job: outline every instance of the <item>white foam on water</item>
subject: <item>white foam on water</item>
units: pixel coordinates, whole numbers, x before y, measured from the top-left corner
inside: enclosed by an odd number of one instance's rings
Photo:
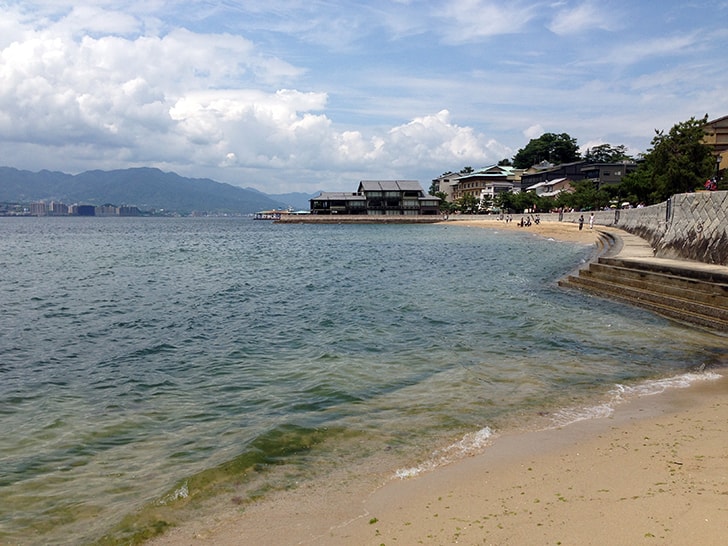
[[[189,495],[189,491],[187,481],[182,486],[158,501],[157,502],[158,505],[165,505],[177,500],[187,498]]]
[[[713,372],[690,372],[672,377],[645,381],[635,385],[618,384],[607,393],[607,401],[592,406],[568,408],[561,409],[553,415],[551,427],[559,427],[586,420],[606,418],[612,415],[619,404],[634,398],[659,394],[671,389],[687,388],[699,381],[712,381],[721,378],[720,374]],[[435,451],[429,459],[413,467],[398,469],[395,473],[395,477],[401,479],[411,478],[466,457],[483,451],[492,441],[495,436],[494,432],[487,426],[477,431],[464,435],[462,439],[442,449]]]
[[[629,385],[617,384],[608,394],[609,401],[592,406],[562,409],[555,413],[553,420],[553,425],[559,427],[585,420],[605,418],[613,414],[616,406],[631,399],[659,394],[671,389],[687,388],[699,381],[711,381],[719,379],[721,375],[714,372],[691,372],[671,377],[645,381],[636,385]]]
[[[466,434],[462,439],[442,449],[436,450],[428,460],[416,466],[397,470],[394,475],[400,479],[407,479],[448,464],[464,457],[478,453],[489,444],[494,435],[493,431],[489,427],[485,427],[475,432]]]

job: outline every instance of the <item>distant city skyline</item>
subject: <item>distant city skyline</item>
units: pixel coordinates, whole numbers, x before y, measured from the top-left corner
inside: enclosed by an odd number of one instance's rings
[[[728,115],[728,74],[725,69],[728,3],[724,0],[695,3],[572,0],[503,2],[486,0],[337,2],[280,0],[214,3],[198,1],[152,0],[148,2],[11,0],[0,5],[0,165],[35,171],[46,169],[72,173],[149,166],[186,176],[207,178],[268,193],[344,191],[364,179],[418,179],[424,187],[441,173],[469,166],[477,169],[510,157],[543,132],[568,133],[584,149],[605,143],[625,146],[632,155],[646,151],[656,130],[668,131],[675,123],[707,114],[711,120]]]
[[[28,203],[0,203],[0,216],[102,216],[106,217],[113,216],[127,217],[132,216],[139,216],[143,213],[137,206],[108,204],[96,205],[80,203],[69,204],[56,200],[42,200]]]

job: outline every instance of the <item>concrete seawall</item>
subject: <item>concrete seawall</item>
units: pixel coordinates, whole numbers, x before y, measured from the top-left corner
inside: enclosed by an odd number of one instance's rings
[[[652,245],[656,257],[699,261],[712,264],[728,265],[728,191],[704,192],[676,195],[666,202],[648,207],[611,211],[595,211],[595,224],[616,227],[645,239]],[[578,222],[579,213],[566,213],[563,220]],[[586,223],[589,219],[589,213],[584,213]]]
[[[655,257],[682,260],[690,260],[719,265],[728,265],[728,191],[716,191],[674,195],[669,201],[648,207],[594,212],[594,225],[616,227],[645,239],[652,246]],[[588,227],[590,212],[565,212],[562,217],[558,214],[540,214],[541,221],[560,221],[577,223],[580,215],[584,216],[585,228]],[[483,218],[476,216],[451,215],[450,220]],[[518,222],[523,215],[517,214],[513,216],[513,222]]]

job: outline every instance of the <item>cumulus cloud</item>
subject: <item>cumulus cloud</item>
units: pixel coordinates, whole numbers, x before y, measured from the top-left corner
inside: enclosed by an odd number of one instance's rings
[[[469,163],[482,164],[502,159],[510,150],[477,134],[472,128],[459,126],[451,122],[449,110],[442,110],[436,114],[419,117],[403,125],[391,129],[384,144],[388,154],[395,165],[406,162],[410,165],[417,163],[433,166],[438,165],[451,165],[455,163]]]
[[[529,127],[523,131],[523,135],[529,140],[538,138],[545,133],[544,129],[540,124],[536,124]]]
[[[208,124],[212,118],[205,113],[192,121],[189,115],[180,120],[174,116],[186,102],[194,100],[208,90],[247,82],[251,85],[296,74],[297,69],[277,59],[270,61],[257,54],[251,42],[239,36],[223,35],[201,35],[179,28],[162,37],[144,36],[129,38],[114,36],[92,37],[85,34],[77,40],[63,33],[54,34],[46,30],[27,32],[23,40],[12,42],[0,51],[0,124],[6,139],[15,140],[84,140],[90,145],[127,146],[143,138],[163,138],[179,128],[195,142],[197,138],[220,138]]]
[[[444,167],[492,162],[508,155],[508,149],[468,128],[452,123],[448,110],[418,117],[395,127],[364,131],[337,126],[327,114],[328,93],[268,86],[298,77],[303,71],[283,60],[261,54],[254,43],[239,35],[197,33],[186,29],[172,29],[162,36],[135,34],[144,26],[132,16],[117,17],[102,8],[80,6],[48,18],[35,27],[28,26],[0,51],[0,129],[7,144],[5,151],[24,150],[29,156],[44,144],[58,151],[44,157],[68,157],[68,168],[74,162],[87,168],[142,164],[169,165],[179,171],[209,168],[240,172],[250,169],[285,169],[292,172],[338,169],[348,172],[365,172],[378,162],[401,176],[427,168],[437,171]]]
[[[346,189],[359,178],[400,177],[425,179],[449,169],[490,164],[512,155],[511,149],[543,134],[543,124],[588,140],[600,135],[619,143],[648,139],[654,129],[691,115],[694,103],[719,117],[724,101],[719,42],[726,32],[701,18],[691,26],[683,24],[685,17],[699,18],[692,10],[674,5],[671,17],[682,22],[678,28],[666,15],[650,28],[628,24],[626,13],[644,14],[647,8],[627,1],[608,12],[593,0],[534,1],[460,0],[429,2],[375,0],[365,5],[312,1],[271,0],[268,4],[191,2],[177,0],[12,0],[0,4],[0,164],[33,169],[47,168],[69,171],[147,165],[264,189],[308,188]],[[618,44],[601,32],[592,32],[587,40],[560,39],[562,35],[596,29],[612,30],[625,24]]]

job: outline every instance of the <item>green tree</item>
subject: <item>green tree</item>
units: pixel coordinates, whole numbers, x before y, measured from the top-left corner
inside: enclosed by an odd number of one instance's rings
[[[614,147],[609,144],[602,144],[586,150],[584,157],[584,160],[590,163],[610,163],[628,160],[633,160],[633,158],[627,154],[626,146],[620,145]]]
[[[666,200],[674,194],[690,192],[703,187],[705,180],[714,174],[715,162],[711,147],[703,141],[708,115],[700,119],[692,117],[687,121],[675,124],[668,133],[656,130],[656,135],[651,142],[652,146],[645,155],[637,170],[626,176],[620,185],[620,193],[634,195],[640,201],[650,204]]]
[[[439,191],[432,194],[440,199],[440,203],[439,207],[441,212],[446,213],[453,212],[456,208],[455,204],[447,201],[447,194]]]
[[[460,174],[470,174],[474,172],[474,169],[470,166],[465,166],[464,168],[460,170]]]
[[[561,192],[557,198],[557,206],[563,207],[573,208],[577,210],[599,210],[608,206],[612,198],[612,194],[605,189],[596,189],[594,183],[588,180],[574,181],[574,191],[570,193],[568,192]]]
[[[521,192],[517,194],[515,199],[517,207],[517,211],[523,212],[527,209],[534,209],[538,208],[539,202],[539,198],[535,191],[527,191],[525,192]]]
[[[644,164],[640,164],[636,171],[625,176],[618,187],[618,193],[620,204],[623,200],[635,204],[641,203],[648,204],[653,204],[659,201],[659,197],[650,171]]]
[[[480,204],[480,211],[483,212],[487,212],[492,207],[493,203],[493,199],[491,196],[486,194],[482,198]]]
[[[471,194],[466,194],[459,198],[456,202],[457,208],[460,212],[468,214],[474,214],[478,212],[479,204],[479,199],[475,196]]]
[[[545,160],[555,164],[569,163],[580,160],[580,155],[576,140],[566,133],[558,134],[550,133],[546,133],[536,139],[531,139],[528,144],[517,152],[513,159],[513,166],[517,168],[527,168],[540,162]]]
[[[502,212],[510,212],[515,211],[515,194],[509,191],[503,191],[495,195],[493,202],[494,206],[498,207]]]
[[[522,213],[527,209],[541,211],[545,211],[550,209],[552,205],[551,201],[540,197],[533,191],[515,193],[508,191],[497,193],[493,201],[493,205],[501,209],[502,212]]]
[[[687,121],[676,124],[666,136],[661,130],[656,135],[652,142],[653,147],[648,160],[652,168],[658,192],[662,200],[666,199],[676,193],[683,193],[692,191],[697,188],[702,188],[705,180],[713,174],[715,162],[711,147],[704,143],[705,131],[705,125],[709,119],[707,115],[698,121],[694,117]]]

